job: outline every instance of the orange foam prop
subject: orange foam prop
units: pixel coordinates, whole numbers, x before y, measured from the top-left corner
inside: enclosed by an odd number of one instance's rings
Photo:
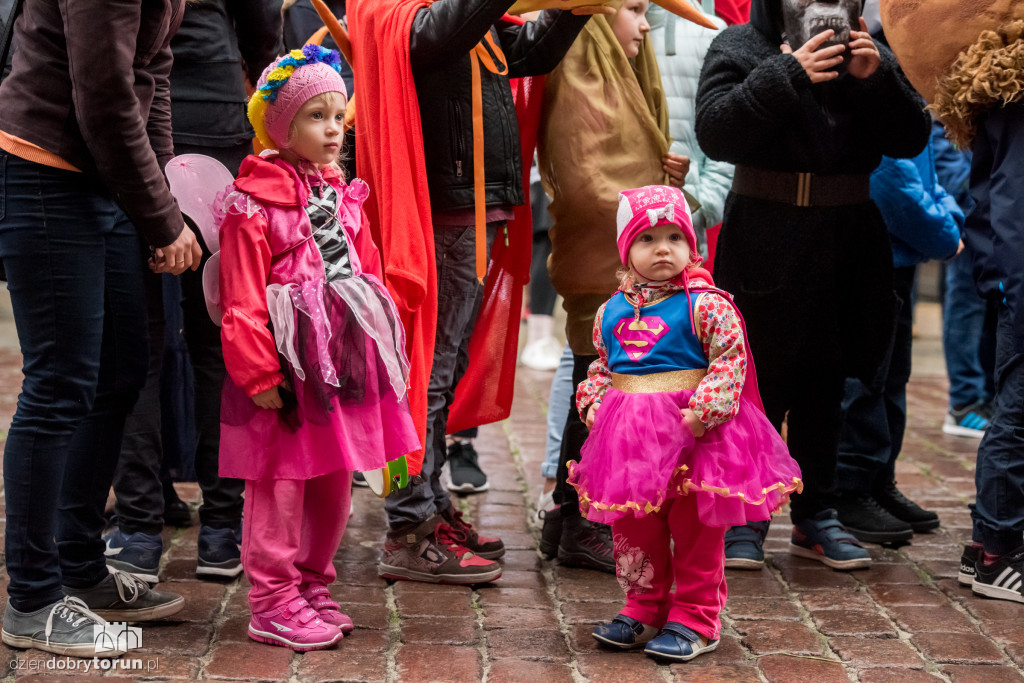
[[[517,15],[533,11],[548,9],[572,9],[589,6],[601,6],[609,3],[602,0],[519,0],[510,8],[509,13]],[[699,10],[687,0],[651,0],[656,4],[684,19],[710,29],[718,28]]]

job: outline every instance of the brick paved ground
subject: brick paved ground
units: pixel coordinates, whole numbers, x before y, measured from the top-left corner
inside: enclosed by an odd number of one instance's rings
[[[968,501],[973,497],[973,460],[977,442],[944,436],[939,431],[946,397],[944,379],[914,379],[910,391],[908,436],[897,472],[901,488],[914,499],[940,512],[943,528],[895,551],[873,546],[874,569],[843,574],[785,554],[789,531],[784,514],[773,526],[766,545],[773,559],[762,572],[728,572],[729,595],[720,649],[685,665],[657,666],[642,655],[599,652],[589,634],[593,624],[614,615],[622,601],[612,576],[554,566],[536,555],[532,505],[539,493],[548,373],[521,372],[512,417],[503,424],[484,427],[478,444],[493,490],[460,502],[467,515],[483,529],[500,534],[508,547],[503,578],[495,585],[472,589],[405,583],[387,584],[375,577],[385,519],[381,502],[363,490],[356,491],[356,510],[337,560],[339,580],[331,589],[355,621],[358,629],[335,649],[302,655],[247,641],[246,582],[223,584],[200,582],[193,577],[197,529],[166,530],[162,586],[185,595],[189,603],[176,622],[143,626],[145,648],[124,659],[155,670],[102,673],[136,678],[321,681],[535,681],[540,682],[627,681],[859,681],[863,683],[937,681],[998,683],[1024,680],[1024,606],[975,598],[955,581],[960,545],[969,534]],[[18,652],[0,646],[9,679],[54,674],[49,668],[68,663],[36,651]],[[20,380],[17,355],[0,351],[0,418],[8,422]],[[78,669],[76,681],[96,676]],[[194,487],[182,489],[195,500]]]

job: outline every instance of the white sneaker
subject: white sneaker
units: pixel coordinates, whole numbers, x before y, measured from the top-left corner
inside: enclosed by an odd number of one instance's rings
[[[524,347],[520,357],[520,362],[531,369],[543,371],[552,371],[557,369],[565,346],[555,338],[549,336],[530,343]]]
[[[553,496],[554,490],[541,493],[538,500],[534,518],[538,526],[543,526],[543,518],[542,513],[553,509],[558,506],[556,506],[553,501]]]

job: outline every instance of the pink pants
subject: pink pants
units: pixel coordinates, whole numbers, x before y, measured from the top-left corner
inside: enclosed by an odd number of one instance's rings
[[[659,512],[638,519],[631,515],[612,522],[617,578],[626,594],[626,606],[620,613],[660,629],[668,621],[681,623],[709,639],[718,639],[720,630],[719,615],[726,602],[727,588],[724,573],[724,528],[706,526],[698,520],[695,497],[685,496],[668,500]],[[674,596],[670,596],[673,580],[676,585]]]
[[[278,479],[245,480],[242,557],[245,573],[252,586],[249,595],[250,610],[255,613],[266,611],[296,598],[309,583],[331,584],[337,576],[332,561],[337,552],[348,521],[351,490],[351,472],[344,469],[308,480]]]

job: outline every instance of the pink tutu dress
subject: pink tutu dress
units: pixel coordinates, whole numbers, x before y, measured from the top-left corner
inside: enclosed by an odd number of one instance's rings
[[[395,306],[379,278],[379,256],[367,230],[362,207],[369,188],[358,178],[347,185],[331,167],[320,176],[304,175],[280,159],[249,156],[242,164],[239,176],[222,198],[220,293],[223,315],[222,340],[229,377],[222,394],[220,476],[248,479],[312,479],[339,470],[372,471],[420,447],[405,395],[408,370],[403,329]],[[258,409],[251,396],[278,385],[285,405],[278,411]]]
[[[600,359],[591,366],[588,380],[580,385],[578,398],[582,415],[594,400],[602,401],[578,463],[570,462],[569,482],[578,489],[581,509],[589,520],[608,524],[627,515],[641,517],[659,511],[667,499],[685,495],[695,496],[699,518],[704,525],[728,527],[770,518],[802,486],[800,469],[762,409],[742,321],[727,294],[696,281],[691,286],[699,317],[695,325],[686,294],[680,291],[637,310],[620,291],[599,310],[594,335]],[[707,427],[706,435],[695,440],[679,411],[690,407]]]

